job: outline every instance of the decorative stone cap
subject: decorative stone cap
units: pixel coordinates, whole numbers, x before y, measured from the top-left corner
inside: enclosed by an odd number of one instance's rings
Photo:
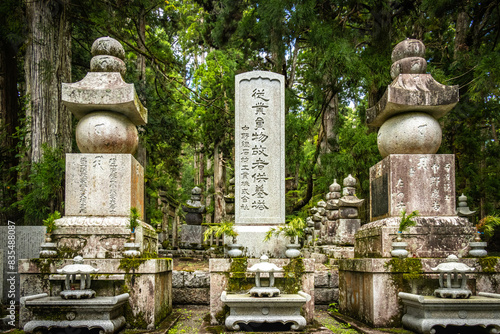
[[[343,183],[344,187],[355,187],[357,182],[355,178],[350,174],[343,180]]]
[[[341,191],[341,187],[340,184],[338,184],[336,179],[334,179],[334,181],[329,187],[330,192],[339,192]]]
[[[61,274],[71,275],[72,274],[89,274],[96,273],[100,270],[91,266],[83,264],[83,257],[79,256],[77,256],[73,259],[74,263],[74,264],[67,265],[61,269],[57,269],[57,272]]]
[[[272,263],[268,262],[269,258],[265,255],[262,255],[260,259],[262,261],[258,263],[249,268],[248,271],[252,272],[261,273],[283,272],[283,269]]]
[[[447,257],[446,262],[440,263],[437,267],[431,268],[433,271],[446,272],[471,272],[475,270],[475,269],[470,267],[463,263],[458,262],[458,257],[452,254]]]

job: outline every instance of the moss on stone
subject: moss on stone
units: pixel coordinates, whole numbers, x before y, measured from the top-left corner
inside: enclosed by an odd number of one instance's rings
[[[418,258],[392,258],[385,266],[390,269],[391,273],[402,273],[405,280],[419,279],[423,278],[423,272],[421,260]]]
[[[118,268],[119,269],[124,270],[127,274],[131,272],[129,271],[134,271],[139,268],[140,264],[141,265],[149,259],[147,258],[123,258],[121,259],[120,260],[120,264]]]
[[[495,257],[489,256],[491,257],[478,258],[478,262],[481,268],[484,273],[496,273],[496,266],[500,258],[499,257]]]
[[[284,271],[283,280],[277,280],[277,286],[283,293],[288,294],[295,294],[301,290],[302,284],[302,279],[305,272],[305,267],[302,258],[291,258],[289,264],[283,267]]]
[[[144,314],[142,311],[137,314],[138,315],[134,315],[131,307],[129,303],[125,303],[124,314],[126,320],[127,326],[128,324],[131,328],[142,329],[147,329],[148,324],[147,323],[144,319]]]

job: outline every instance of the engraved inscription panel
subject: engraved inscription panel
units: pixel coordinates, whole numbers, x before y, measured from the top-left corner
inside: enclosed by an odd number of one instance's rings
[[[389,212],[389,203],[388,180],[388,174],[383,174],[383,175],[371,181],[372,211],[372,217],[379,217],[385,215]]]

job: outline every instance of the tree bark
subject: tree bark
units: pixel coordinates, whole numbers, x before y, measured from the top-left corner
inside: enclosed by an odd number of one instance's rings
[[[333,152],[339,148],[336,145],[337,135],[335,131],[335,125],[338,119],[338,94],[333,95],[333,92],[328,92],[326,97],[327,101],[328,101],[322,116],[321,130],[322,132],[322,139],[320,145],[320,155]]]
[[[25,66],[26,93],[30,100],[26,110],[26,115],[29,121],[28,125],[29,129],[28,142],[30,146],[28,157],[31,162],[38,162],[42,156],[42,144],[47,143],[49,147],[62,147],[64,152],[71,152],[72,143],[72,115],[61,102],[61,83],[66,82],[71,82],[71,41],[70,26],[68,20],[69,0],[26,0],[26,15],[28,23],[29,42],[26,49]]]
[[[225,208],[224,194],[225,192],[225,168],[223,160],[223,154],[221,150],[220,143],[216,143],[214,150],[214,222],[219,223],[223,220],[226,211]]]

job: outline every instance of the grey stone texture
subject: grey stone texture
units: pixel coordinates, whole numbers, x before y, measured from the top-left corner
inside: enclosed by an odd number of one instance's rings
[[[125,153],[134,154],[138,146],[138,132],[135,125],[126,117],[118,113],[102,111],[96,111],[86,115],[81,119],[76,128],[76,141],[81,153]]]
[[[398,293],[410,291],[422,295],[432,295],[434,289],[439,287],[438,278],[431,269],[443,261],[443,258],[421,258],[417,260],[423,265],[421,273],[426,279],[411,281],[403,276],[409,273],[400,268],[394,268],[388,262],[392,259],[370,258],[358,258],[339,261],[339,298],[340,312],[362,321],[373,327],[400,327],[403,310],[398,299]],[[484,272],[478,264],[477,259],[470,258],[460,260],[472,267],[477,267],[477,272],[469,275],[468,285],[473,294],[479,291],[494,292],[497,288],[492,284],[500,279],[500,264],[495,265],[493,274]]]
[[[408,213],[418,210],[420,216],[455,216],[455,162],[454,155],[446,155],[421,154],[415,155],[395,154],[389,156],[370,168],[370,183],[371,221],[388,217],[399,217],[403,208]]]
[[[10,234],[15,236],[15,250],[16,260],[24,258],[33,258],[38,257],[41,249],[40,245],[44,242],[45,234],[45,226],[15,226],[15,230]],[[8,247],[9,226],[0,226],[0,248],[2,251],[0,254],[0,278],[4,277],[5,278],[0,280],[0,301],[6,302],[8,295],[9,284],[5,280],[8,272],[17,272],[17,264],[14,271],[8,268],[8,252],[10,250]],[[16,286],[19,286],[19,278],[16,274]]]
[[[99,55],[95,56],[91,59],[90,68],[92,72],[119,72],[123,77],[126,72],[126,66],[123,60],[113,56],[107,55]]]
[[[442,136],[441,126],[437,120],[428,114],[420,112],[408,112],[388,120],[380,127],[377,138],[378,147],[381,154],[384,158],[390,154],[433,154],[437,152],[441,144]]]
[[[66,216],[106,216],[129,217],[131,208],[136,206],[142,218],[144,215],[144,169],[131,154],[66,154],[66,164],[65,211]]]
[[[203,234],[206,229],[206,226],[198,225],[180,225],[180,246],[183,248],[201,248],[203,244],[204,238]]]
[[[124,115],[130,119],[135,125],[145,125],[147,122],[147,110],[140,101],[137,95],[133,84],[127,84],[123,79],[119,72],[89,72],[81,81],[74,83],[62,83],[62,101],[75,116],[78,120],[87,114],[96,111],[113,111]]]
[[[102,333],[114,333],[121,329],[125,325],[124,308],[126,303],[128,302],[129,294],[125,293],[114,297],[99,297],[88,300],[65,300],[58,297],[50,297],[45,293],[32,296],[22,297],[21,302],[26,313],[22,317],[20,325],[26,333],[32,333],[43,329],[50,330],[58,328],[65,329],[69,327],[76,328],[85,328],[89,329],[98,328],[102,329]],[[26,318],[30,319],[25,323]]]
[[[472,297],[468,299],[447,299],[400,292],[399,295],[405,307],[406,311],[402,319],[403,326],[418,333],[426,334],[435,332],[437,326],[445,327],[450,326],[480,326],[484,328],[488,328],[490,333],[494,333],[500,331],[500,295],[487,293]]]
[[[235,117],[235,184],[236,224],[245,225],[275,225],[285,223],[285,207],[284,196],[285,192],[284,155],[285,136],[284,97],[284,76],[275,73],[260,71],[254,71],[236,75]]]
[[[172,259],[145,259],[136,269],[128,268],[130,275],[126,275],[124,269],[119,269],[121,259],[85,259],[85,263],[99,269],[99,274],[93,277],[92,286],[96,293],[97,297],[114,297],[120,295],[125,290],[130,293],[129,303],[133,316],[142,319],[150,329],[154,328],[162,318],[172,310]],[[31,260],[24,259],[19,261],[20,285],[20,296],[27,296],[45,293],[62,301],[59,295],[64,285],[65,275],[57,275],[57,269],[71,263],[72,259],[44,260],[35,259]],[[21,319],[27,319],[26,308],[21,308]]]
[[[116,40],[108,36],[106,37],[102,37],[95,40],[92,45],[91,49],[91,53],[93,56],[106,55],[110,55],[118,58],[124,61],[125,57],[125,51],[122,45]]]

